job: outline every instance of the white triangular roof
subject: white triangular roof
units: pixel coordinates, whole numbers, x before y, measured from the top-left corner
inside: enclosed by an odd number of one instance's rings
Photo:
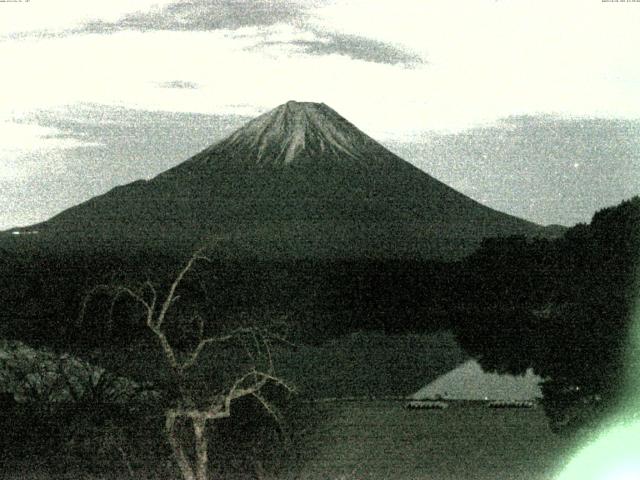
[[[476,360],[469,360],[447,373],[439,377],[412,395],[411,398],[416,400],[438,398],[448,399],[489,400],[531,400],[542,397],[541,390],[539,384],[543,379],[536,375],[529,369],[524,376],[505,375],[485,372]]]

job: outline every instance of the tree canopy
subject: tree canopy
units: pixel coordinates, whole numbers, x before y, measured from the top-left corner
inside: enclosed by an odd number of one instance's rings
[[[632,318],[632,309],[639,290],[638,273],[640,246],[640,197],[635,197],[616,206],[596,212],[590,224],[577,224],[558,240],[529,240],[519,237],[486,240],[477,251],[464,261],[463,276],[456,290],[458,303],[456,324],[457,336],[464,348],[488,370],[521,374],[529,367],[548,381],[543,386],[546,406],[551,416],[564,417],[574,403],[610,405],[615,402],[621,393],[625,374],[626,350]]]

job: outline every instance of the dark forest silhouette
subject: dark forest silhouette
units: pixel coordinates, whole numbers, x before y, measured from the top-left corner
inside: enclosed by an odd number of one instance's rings
[[[623,393],[625,366],[634,303],[640,290],[638,272],[640,248],[640,197],[635,197],[614,207],[605,208],[594,215],[590,224],[579,224],[568,230],[562,238],[555,240],[527,240],[522,237],[486,240],[478,250],[463,262],[464,279],[457,290],[457,319],[453,322],[460,342],[487,370],[522,374],[530,366],[547,381],[543,385],[544,405],[554,425],[558,427],[573,425],[578,426],[615,404]]]

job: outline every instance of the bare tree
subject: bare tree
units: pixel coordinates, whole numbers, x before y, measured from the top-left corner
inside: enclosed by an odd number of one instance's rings
[[[79,323],[83,321],[90,298],[99,291],[109,294],[112,300],[109,318],[111,323],[115,302],[122,296],[128,296],[143,307],[146,325],[158,341],[171,376],[178,392],[176,403],[165,411],[165,431],[176,462],[185,480],[208,480],[208,447],[207,426],[208,422],[230,417],[232,402],[242,397],[254,397],[276,421],[280,421],[277,411],[261,392],[266,385],[275,384],[292,393],[294,389],[275,373],[272,355],[272,342],[287,342],[283,337],[268,329],[255,326],[241,327],[217,336],[205,335],[204,320],[198,315],[193,319],[197,324],[197,340],[192,348],[182,351],[174,348],[165,328],[168,314],[172,306],[179,298],[177,291],[181,283],[197,261],[209,261],[199,250],[189,260],[172,281],[164,298],[160,300],[158,292],[151,281],[146,281],[134,289],[121,285],[99,285],[91,290],[82,302]],[[188,371],[197,365],[203,351],[208,347],[237,340],[244,346],[250,365],[225,388],[204,398],[196,398],[189,384]],[[187,447],[178,435],[177,424],[179,420],[187,420],[192,424],[194,442],[192,460]]]

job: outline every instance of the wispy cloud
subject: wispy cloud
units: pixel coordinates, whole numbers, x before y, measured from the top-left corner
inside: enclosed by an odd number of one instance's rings
[[[195,90],[201,87],[197,83],[188,81],[180,80],[172,80],[174,81],[160,82],[159,81],[157,85],[161,88],[174,89],[186,89]]]
[[[54,37],[75,34],[111,34],[124,31],[193,31],[197,32],[216,31],[227,31],[233,37],[253,37],[256,41],[250,48],[254,50],[263,48],[269,49],[275,46],[287,46],[306,54],[320,56],[337,54],[361,61],[410,67],[424,63],[424,59],[406,48],[363,36],[320,30],[314,26],[310,13],[313,2],[280,0],[276,1],[258,0],[187,0],[173,3],[143,12],[128,13],[116,21],[93,20],[63,32],[22,32],[20,36]],[[272,39],[271,26],[276,32],[284,25],[298,33],[297,37],[286,40]],[[167,84],[164,88],[193,88]]]
[[[634,120],[575,117],[564,117],[553,115],[521,115],[502,119],[489,126],[474,128],[453,134],[428,134],[419,141],[408,143],[391,143],[390,147],[401,156],[432,175],[477,200],[500,210],[541,223],[561,223],[567,225],[588,221],[593,213],[604,206],[614,204],[639,193],[640,177],[640,120]]]
[[[247,118],[236,115],[209,115],[205,114],[151,111],[95,104],[82,104],[62,109],[38,111],[17,120],[18,124],[40,129],[53,141],[64,141],[69,144],[68,151],[77,156],[76,161],[70,162],[70,168],[80,174],[88,166],[111,169],[113,174],[117,174],[114,169],[118,170],[125,176],[130,176],[134,179],[152,176],[165,170],[225,136],[244,122]],[[92,154],[85,157],[87,147],[91,149],[94,155],[102,160],[91,159]],[[111,158],[109,162],[101,161],[107,157]],[[107,179],[114,175],[104,175]]]
[[[260,46],[279,45],[289,45],[300,48],[304,53],[312,55],[331,55],[336,54],[346,56],[355,60],[377,63],[411,67],[425,63],[424,59],[419,55],[397,46],[361,36],[337,33],[317,33],[317,39],[311,40],[292,40],[288,42],[278,41],[265,41]]]
[[[225,136],[245,122],[247,118],[235,115],[212,115],[150,111],[93,104],[84,104],[64,109],[39,111],[10,123],[0,125],[18,135],[21,131],[25,140],[46,138],[48,148],[35,150],[16,149],[12,155],[0,149],[0,204],[7,206],[0,216],[0,230],[20,225],[26,225],[42,221],[65,209],[103,193],[116,186],[144,178],[149,178],[172,167]]]
[[[299,3],[282,0],[278,1],[256,0],[188,0],[170,4],[162,8],[146,12],[133,13],[125,16],[116,22],[97,21],[86,23],[80,30],[95,33],[109,33],[114,31],[131,29],[141,31],[154,30],[199,31],[218,30],[225,29],[232,30],[250,26],[268,26],[280,23],[301,23],[305,15],[305,7]]]

